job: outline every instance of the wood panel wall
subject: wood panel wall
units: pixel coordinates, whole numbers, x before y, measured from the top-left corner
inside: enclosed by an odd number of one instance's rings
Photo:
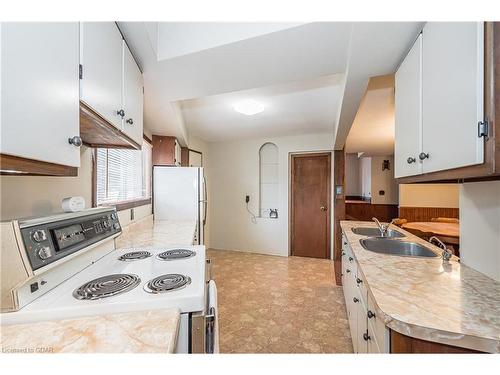
[[[377,218],[381,221],[389,222],[394,218],[398,217],[398,205],[376,204],[367,203],[363,202],[351,203],[346,202],[345,206],[346,208],[346,218],[349,220],[372,221],[373,216]]]
[[[442,217],[453,218],[459,218],[459,208],[451,208],[429,207],[399,207],[399,218],[408,220],[408,222],[412,222],[431,221],[432,218]]]

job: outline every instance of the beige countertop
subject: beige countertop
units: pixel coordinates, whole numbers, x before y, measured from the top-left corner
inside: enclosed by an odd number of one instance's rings
[[[153,215],[151,215],[131,224],[124,228],[121,235],[115,239],[116,247],[118,248],[146,246],[164,246],[193,245],[196,226],[196,221],[153,221]]]
[[[376,253],[363,249],[359,241],[363,236],[354,234],[350,229],[357,226],[368,227],[375,227],[375,223],[354,221],[342,221],[341,226],[361,270],[368,284],[368,291],[376,302],[379,316],[383,316],[386,325],[397,332],[420,339],[487,352],[500,353],[500,283],[466,266],[460,264],[455,257],[448,264],[444,264],[441,258],[421,258],[397,256]],[[408,237],[406,239],[426,245],[439,252],[438,248],[402,229],[397,229]]]
[[[105,315],[55,321],[44,321],[36,323],[2,326],[0,338],[2,353],[124,353],[128,352],[139,353],[173,353],[175,348],[178,330],[180,314],[179,309],[166,309]]]

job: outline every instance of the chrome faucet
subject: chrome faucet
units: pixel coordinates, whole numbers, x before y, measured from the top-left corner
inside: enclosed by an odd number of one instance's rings
[[[392,219],[391,222],[386,225],[382,224],[376,217],[373,217],[372,219],[377,225],[381,233],[382,238],[383,237],[386,237],[390,225],[394,223],[397,219]]]
[[[429,242],[439,247],[444,250],[443,251],[441,256],[443,260],[444,261],[449,261],[451,258],[453,254],[439,238],[435,236],[433,236],[429,238]]]

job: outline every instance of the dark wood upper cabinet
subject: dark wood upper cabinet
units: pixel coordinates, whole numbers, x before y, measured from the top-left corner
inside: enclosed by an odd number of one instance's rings
[[[153,155],[152,157],[153,165],[168,166],[181,166],[181,149],[179,144],[176,138],[172,136],[164,136],[152,135],[153,149]]]

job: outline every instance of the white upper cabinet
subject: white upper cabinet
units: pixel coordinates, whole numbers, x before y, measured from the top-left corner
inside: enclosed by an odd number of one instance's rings
[[[399,68],[395,76],[395,178],[414,175],[422,173],[422,163],[419,159],[419,155],[421,151],[422,135],[422,35],[421,33]]]
[[[484,139],[478,135],[478,123],[483,121],[484,97],[484,24],[471,22],[427,23],[418,39],[396,73],[395,107],[395,177],[412,176],[484,163]]]
[[[118,28],[114,22],[82,22],[81,25],[81,58],[80,62],[82,66],[81,95],[80,99],[118,129],[122,129],[122,117],[119,112],[123,110],[122,103],[122,82],[123,40]]]
[[[1,31],[1,141],[0,153],[4,154],[75,167],[80,165],[80,149],[69,143],[68,139],[79,135],[79,81],[78,76],[79,54],[79,26],[78,22],[68,23],[9,23],[0,23]]]
[[[484,36],[483,23],[465,22],[426,23],[423,33],[423,145],[422,152],[429,155],[423,161],[423,172],[426,173],[483,163],[484,138],[478,137],[478,122],[483,120],[483,104]]]
[[[123,129],[124,133],[137,143],[142,145],[143,133],[143,79],[142,74],[137,65],[126,43],[123,40],[123,109],[125,114],[124,118]]]

